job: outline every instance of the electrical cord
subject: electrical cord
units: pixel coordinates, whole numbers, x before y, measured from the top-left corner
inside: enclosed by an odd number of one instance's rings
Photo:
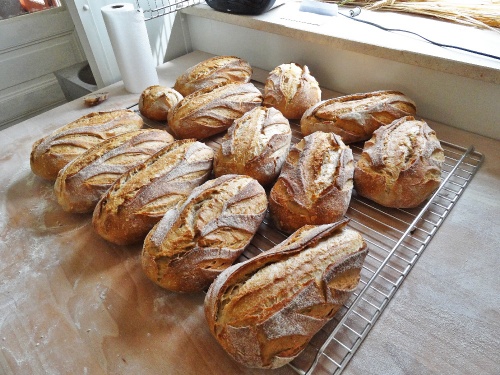
[[[408,33],[416,36],[421,38],[430,43],[437,46],[442,47],[457,49],[495,59],[500,61],[500,57],[486,53],[457,46],[445,44],[433,41],[417,33],[408,30],[400,29],[387,28],[378,24],[368,21],[356,18],[361,12],[361,8],[357,7],[350,10],[348,15],[339,12],[337,13],[347,18],[358,22],[367,24],[376,27],[385,31],[402,32]]]

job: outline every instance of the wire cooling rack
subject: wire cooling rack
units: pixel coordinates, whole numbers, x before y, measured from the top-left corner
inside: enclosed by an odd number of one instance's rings
[[[473,146],[465,147],[440,140],[445,154],[440,186],[431,198],[415,209],[394,209],[383,207],[357,195],[354,191],[346,216],[350,219],[349,226],[359,231],[367,243],[369,250],[361,274],[361,279],[357,289],[332,320],[316,334],[301,354],[288,365],[296,373],[306,375],[340,374],[344,369],[408,274],[471,181],[483,162],[484,156],[475,150]],[[287,235],[276,229],[267,215],[253,239],[238,261],[243,261],[271,248],[286,239]],[[220,148],[222,135],[217,135],[203,141],[214,149]],[[299,125],[291,122],[292,132],[292,143],[296,143],[302,138]],[[363,144],[350,144],[356,162],[360,158]],[[158,127],[158,123],[145,119],[146,124],[152,127]],[[254,82],[256,86],[262,89],[262,83]],[[138,111],[136,104],[130,108]]]
[[[156,18],[164,16],[172,13],[184,8],[204,2],[204,0],[136,0],[136,8],[142,8],[145,20],[146,21]]]

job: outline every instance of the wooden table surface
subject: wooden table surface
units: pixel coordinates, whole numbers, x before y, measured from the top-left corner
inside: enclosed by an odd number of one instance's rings
[[[120,82],[107,88],[110,99],[93,108],[84,107],[81,100],[76,100],[0,132],[0,374],[290,374],[292,369],[264,370],[246,369],[233,362],[210,335],[203,314],[203,293],[186,295],[167,292],[153,284],[143,275],[139,260],[140,246],[115,246],[98,237],[90,225],[90,216],[64,213],[55,200],[52,184],[37,177],[30,171],[29,158],[32,142],[88,112],[127,107],[138,102],[138,94],[128,94]],[[439,138],[461,145],[473,145],[486,156],[485,162],[349,364],[344,374],[498,374],[500,369],[500,281],[498,269],[500,262],[500,202],[500,142],[432,122]],[[161,84],[171,86],[184,69],[209,56],[199,51],[162,65],[159,70]],[[267,73],[256,69],[254,78],[261,81]]]

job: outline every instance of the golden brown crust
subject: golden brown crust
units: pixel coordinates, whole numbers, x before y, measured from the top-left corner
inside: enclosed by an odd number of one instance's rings
[[[178,77],[173,88],[184,96],[191,94],[196,91],[210,86],[231,83],[246,83],[250,81],[252,74],[252,69],[248,62],[240,58],[233,56],[215,56],[199,63],[188,69],[182,75]]]
[[[211,332],[224,349],[238,362],[250,367],[267,368],[280,367],[294,359],[304,348],[313,336],[317,332],[333,317],[357,286],[360,279],[360,273],[367,251],[366,245],[359,232],[346,228],[346,220],[340,222],[318,226],[304,226],[279,245],[245,262],[236,264],[221,273],[208,290],[205,300],[205,315]]]
[[[426,122],[418,120],[411,116],[394,121],[391,125],[384,126],[375,131],[372,138],[366,142],[361,156],[356,165],[354,176],[354,185],[357,193],[386,207],[405,208],[416,207],[428,198],[439,187],[441,180],[441,167],[444,160],[444,152],[435,133]]]
[[[182,139],[187,138],[203,139],[225,131],[230,127],[234,120],[240,117],[249,110],[261,105],[262,101],[262,96],[259,90],[251,83],[241,84],[237,83],[211,87],[199,90],[187,96],[182,100],[169,112],[168,123],[176,138]]]
[[[49,135],[37,141],[33,145],[30,160],[31,169],[33,173],[43,178],[54,181],[56,179],[59,172],[67,163],[93,146],[111,137],[127,132],[143,128],[143,121],[141,117],[132,111],[124,109],[106,112],[94,112],[86,115],[56,130]]]
[[[54,191],[59,204],[66,212],[81,213],[92,212],[99,199],[122,174],[142,162],[167,145],[174,141],[173,137],[167,132],[162,130],[145,129],[126,133],[110,138],[91,148],[67,164],[59,173],[54,186]]]
[[[279,174],[282,166],[288,153],[292,134],[289,122],[276,108],[268,108],[260,106],[248,112],[234,122],[222,140],[221,146],[216,153],[214,160],[214,172],[217,177],[226,174],[238,174],[247,175],[256,179],[263,185],[267,185],[274,181]]]
[[[294,63],[280,65],[270,72],[265,84],[263,105],[273,107],[281,111],[284,116],[289,119],[300,119],[306,110],[317,103],[321,100],[321,90],[317,81],[310,73],[308,67],[304,65],[303,67]]]
[[[168,112],[184,97],[178,92],[171,88],[158,85],[154,85],[145,89],[141,94],[138,105],[140,112],[145,117],[155,121],[167,121],[168,117]]]
[[[304,136],[316,131],[333,132],[342,137],[343,143],[348,144],[366,140],[370,138],[375,130],[381,126],[389,124],[396,119],[416,113],[416,105],[410,98],[397,91],[386,90],[366,93],[347,95],[323,101],[307,109],[300,121],[301,131]]]
[[[94,211],[92,222],[97,233],[107,240],[120,245],[130,244],[142,241],[149,231],[163,216],[168,210],[181,206],[193,189],[207,180],[212,170],[213,150],[204,144],[193,140],[183,140],[174,142],[155,154],[144,162],[125,173],[116,181],[99,201]]]
[[[227,175],[208,181],[194,190],[180,209],[169,211],[157,225],[150,231],[144,243],[142,258],[142,265],[146,274],[151,280],[164,288],[178,292],[193,292],[203,290],[226,268],[232,264],[250,242],[264,217],[267,207],[266,193],[256,180],[246,176],[234,175]]]
[[[340,220],[345,214],[349,205],[353,185],[352,180],[354,168],[354,162],[351,149],[343,143],[339,137],[332,133],[316,132],[308,136],[292,147],[286,160],[276,184],[272,187],[269,198],[269,206],[271,217],[278,228],[286,232],[291,232],[307,224],[325,224]]]

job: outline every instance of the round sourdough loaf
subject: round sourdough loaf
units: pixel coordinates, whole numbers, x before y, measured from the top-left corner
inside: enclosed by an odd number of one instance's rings
[[[263,219],[267,208],[267,197],[264,189],[254,178],[238,175],[226,175],[208,181],[194,190],[180,209],[168,211],[163,218],[151,231],[145,239],[142,255],[142,265],[146,275],[155,283],[169,290],[179,292],[196,292],[207,288],[218,275],[235,261],[252,239]]]
[[[275,247],[248,260],[230,267],[220,274],[210,287],[205,298],[205,314],[211,333],[232,358],[245,366],[260,368],[276,368],[287,364],[300,354],[312,338],[340,309],[358,285],[362,266],[368,250],[360,233],[346,227],[344,222],[317,226],[304,226]]]
[[[200,185],[208,179],[212,171],[213,155],[213,150],[204,144],[193,140],[182,140],[173,142],[137,166],[124,173],[109,189],[98,202],[93,213],[92,223],[97,233],[110,242],[120,245],[132,244],[142,241],[149,231],[163,216],[170,209],[179,207],[185,200],[194,188]]]
[[[94,112],[86,115],[56,130],[49,135],[37,141],[33,144],[30,158],[30,165],[33,173],[43,178],[55,181],[60,170],[69,162],[95,145],[107,139],[120,134],[140,129],[143,127],[143,121],[141,117],[134,112],[130,110],[123,109],[106,112]]]
[[[280,65],[271,71],[265,83],[263,105],[273,107],[281,111],[284,116],[289,119],[300,119],[308,107],[317,104],[321,99],[321,90],[317,81],[310,73],[308,67],[304,65],[303,67],[294,63]]]
[[[389,125],[382,127],[375,131],[372,138],[366,142],[361,156],[356,165],[354,176],[354,186],[357,193],[386,207],[403,208],[416,207],[428,198],[439,187],[441,180],[441,168],[444,161],[444,152],[435,133],[425,122],[410,116],[396,120]]]
[[[168,112],[184,97],[178,92],[171,88],[158,85],[147,87],[140,95],[138,106],[141,114],[147,118],[156,121],[167,121],[168,117]]]
[[[260,91],[251,83],[233,83],[203,88],[185,97],[169,112],[168,121],[168,125],[173,132],[176,138],[191,138],[202,139],[225,131],[232,125],[233,121],[252,109],[262,104],[262,96]]]
[[[400,92],[388,90],[348,95],[322,101],[306,110],[300,121],[301,131],[304,136],[316,131],[333,132],[342,137],[343,143],[348,144],[366,140],[370,138],[375,130],[381,126],[389,124],[396,119],[416,113],[416,105],[412,100]]]
[[[248,112],[234,122],[228,130],[227,134],[222,139],[221,146],[215,154],[214,163],[214,172],[217,177],[226,174],[238,174],[247,175],[256,179],[263,185],[267,185],[273,182],[279,174],[282,166],[289,151],[292,134],[289,122],[277,109],[259,106]]]
[[[92,212],[99,199],[122,174],[141,163],[158,151],[174,141],[173,137],[164,130],[144,129],[126,133],[110,138],[91,148],[67,164],[59,173],[54,186],[54,192],[59,204],[66,212],[81,213]]]
[[[269,198],[269,206],[271,217],[278,228],[286,232],[292,232],[307,224],[322,224],[331,223],[339,220],[346,214],[352,194],[354,165],[352,150],[342,142],[341,138],[333,133],[316,132],[305,137],[291,148],[277,181],[271,190]]]
[[[248,62],[240,58],[233,56],[216,56],[205,60],[187,69],[182,75],[178,77],[173,88],[185,96],[186,96],[200,89],[214,85],[232,83],[246,83],[250,81],[252,74],[252,69]]]

